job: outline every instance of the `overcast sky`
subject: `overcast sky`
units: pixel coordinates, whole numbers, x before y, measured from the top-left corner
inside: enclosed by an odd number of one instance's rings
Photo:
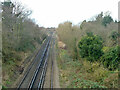
[[[89,19],[96,15],[103,11],[103,12],[110,11],[111,13],[111,17],[112,15],[113,19],[117,19],[118,17],[118,1],[120,0],[18,0],[20,1],[29,8],[33,10],[33,12],[31,16],[31,17],[36,19],[37,23],[41,26],[48,27],[57,27],[59,23],[66,21],[70,21],[74,24],[78,24],[80,22],[84,20],[91,20]]]

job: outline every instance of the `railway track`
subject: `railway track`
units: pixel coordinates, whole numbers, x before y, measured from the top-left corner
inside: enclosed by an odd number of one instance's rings
[[[29,90],[37,88],[35,89],[42,89],[44,85],[45,78],[47,67],[48,60],[49,50],[51,44],[51,40],[52,36],[49,36],[44,43],[41,48],[38,52],[32,63],[25,74],[18,86],[17,89],[19,90],[24,88],[28,88]]]

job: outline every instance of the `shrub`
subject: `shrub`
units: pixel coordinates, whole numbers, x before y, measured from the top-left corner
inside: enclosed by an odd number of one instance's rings
[[[109,73],[110,72],[106,69],[105,69],[101,66],[97,67],[98,68],[94,67],[96,68],[93,67],[95,70],[92,76],[92,79],[93,77],[95,81],[99,82],[103,82],[104,78],[107,77],[108,77]]]
[[[25,41],[25,42],[20,44],[17,49],[17,51],[22,51],[26,52],[27,50],[34,51],[35,47],[33,43],[31,42],[33,41],[28,42],[30,41]]]
[[[120,47],[116,46],[117,47],[113,47],[108,50],[101,58],[102,62],[105,67],[111,69],[109,70],[113,70],[117,69],[120,61],[120,59],[119,55],[118,55],[120,51]]]
[[[105,54],[109,49],[109,47],[104,46],[102,49]]]
[[[38,42],[40,45],[42,43],[42,39],[41,41],[39,37],[35,37],[34,40]]]
[[[112,31],[109,37],[111,37],[109,38],[113,41],[113,45],[117,44],[117,40],[119,36],[120,38],[120,34],[116,31]]]
[[[102,55],[103,54],[102,47],[103,47],[102,43],[103,43],[101,38],[99,36],[95,35],[92,34],[94,33],[89,32],[91,33],[87,33],[87,36],[84,36],[80,41],[78,44],[78,46],[80,50],[79,49],[80,53],[80,54],[82,58],[86,58],[87,60],[92,61],[99,59]]]
[[[8,48],[4,49],[6,48],[3,48],[2,53],[2,59],[3,63],[5,63],[10,61],[21,60],[21,59],[20,55],[15,52],[15,51],[7,49]]]
[[[116,31],[112,31],[110,37],[112,40],[115,40],[120,36],[118,32]]]

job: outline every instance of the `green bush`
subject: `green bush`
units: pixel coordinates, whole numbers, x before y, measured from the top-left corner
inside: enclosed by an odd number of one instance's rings
[[[102,62],[105,67],[111,69],[109,70],[114,70],[118,68],[120,60],[119,54],[120,50],[120,47],[118,46],[114,47],[113,47],[108,50],[101,58]]]
[[[116,31],[112,31],[110,37],[112,40],[115,40],[120,36],[118,32]]]
[[[8,90],[6,86],[2,85],[2,90]]]
[[[40,45],[42,42],[39,37],[35,37],[34,40],[38,42]]]
[[[87,33],[87,36],[84,36],[80,41],[78,44],[80,54],[82,58],[86,58],[87,60],[92,61],[99,59],[102,55],[103,53],[102,49],[103,45],[102,46],[103,43],[101,37],[97,36],[98,35],[93,35],[93,33],[89,32],[91,33]]]
[[[111,32],[110,36],[109,36],[112,41],[113,41],[113,45],[117,44],[117,40],[120,36],[120,34],[116,31],[115,30]]]
[[[24,42],[26,43],[22,43],[17,49],[17,51],[24,51],[24,52],[28,50],[33,51],[35,48],[34,44],[31,42]]]

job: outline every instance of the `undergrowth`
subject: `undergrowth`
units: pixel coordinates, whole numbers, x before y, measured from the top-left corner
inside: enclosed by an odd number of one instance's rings
[[[99,62],[96,62],[92,63],[86,60],[80,58],[80,59],[75,61],[75,60],[72,59],[69,55],[68,51],[66,50],[57,48],[58,52],[57,59],[59,64],[60,74],[60,83],[61,87],[66,88],[117,88],[118,82],[118,71],[109,71],[109,70],[104,68]]]

